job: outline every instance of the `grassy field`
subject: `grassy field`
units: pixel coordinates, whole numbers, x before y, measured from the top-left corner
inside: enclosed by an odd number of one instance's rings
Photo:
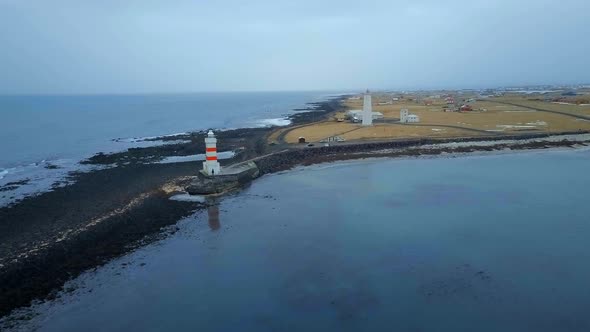
[[[510,96],[505,96],[493,98],[492,100],[503,102],[507,102],[517,104],[521,104],[525,106],[556,111],[565,112],[573,114],[577,114],[581,115],[590,116],[590,105],[577,105],[561,104],[549,102],[538,100],[531,100],[525,97],[521,96],[512,96],[508,95]]]
[[[405,95],[403,99],[387,105],[377,105],[381,102],[391,101],[391,95],[386,96],[375,94],[373,98],[373,110],[384,114],[384,118],[391,121],[398,119],[400,109],[406,108],[412,113],[421,117],[420,126],[385,123],[377,123],[371,127],[363,127],[358,124],[346,122],[337,122],[336,118],[344,118],[344,111],[336,114],[334,119],[290,130],[284,140],[289,143],[296,143],[300,136],[305,137],[307,142],[316,142],[331,136],[340,136],[348,140],[403,138],[418,137],[449,137],[483,135],[497,133],[542,132],[557,132],[583,130],[590,130],[590,121],[570,117],[565,115],[536,111],[523,107],[502,104],[503,102],[516,104],[528,107],[563,112],[574,115],[590,117],[590,105],[566,105],[543,101],[531,96],[514,94],[498,97],[493,97],[468,103],[473,107],[474,112],[444,112],[443,108],[446,104],[444,98],[426,98],[422,96],[413,96]],[[345,102],[346,109],[362,109],[362,99],[350,99]],[[467,99],[472,96],[464,95],[455,100]],[[466,129],[442,127],[449,126],[461,127]],[[479,133],[467,129],[487,131]]]
[[[296,143],[299,137],[305,137],[307,142],[317,142],[331,136],[339,136],[347,140],[376,139],[400,138],[409,137],[447,137],[468,136],[473,135],[473,132],[459,129],[424,126],[383,124],[376,124],[371,127],[363,127],[357,124],[348,123],[344,123],[329,121],[314,124],[292,130],[285,137],[285,141],[289,143]]]

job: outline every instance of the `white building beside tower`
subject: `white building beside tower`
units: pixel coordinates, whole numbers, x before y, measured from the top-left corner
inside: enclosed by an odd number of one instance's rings
[[[221,174],[221,170],[220,165],[217,159],[217,150],[216,146],[217,140],[212,130],[209,131],[205,139],[206,151],[206,159],[203,163],[203,172],[207,175],[212,176]]]
[[[408,109],[401,109],[400,112],[400,123],[416,123],[420,122],[420,120],[419,116],[414,114],[410,114]]]
[[[400,122],[403,123],[409,122],[407,120],[407,119],[409,115],[409,110],[407,109],[401,109],[400,112]]]
[[[364,95],[363,104],[362,121],[362,125],[365,126],[371,126],[372,124],[373,117],[372,106],[372,101],[371,96],[369,92],[369,90],[368,89]]]

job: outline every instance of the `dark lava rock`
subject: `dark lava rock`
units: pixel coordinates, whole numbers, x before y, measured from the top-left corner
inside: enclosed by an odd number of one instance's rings
[[[235,165],[227,169],[228,173],[214,176],[207,176],[200,172],[199,172],[197,177],[185,188],[187,192],[192,195],[203,195],[218,194],[235,189],[250,182],[261,174],[255,162],[249,162],[240,166]]]
[[[232,179],[224,177],[196,177],[186,189],[189,194],[194,195],[203,195],[216,194],[224,192],[238,187],[239,183],[236,179]]]

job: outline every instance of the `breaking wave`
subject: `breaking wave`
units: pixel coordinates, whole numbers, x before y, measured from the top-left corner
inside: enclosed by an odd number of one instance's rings
[[[273,118],[269,119],[265,119],[261,120],[258,122],[258,126],[262,127],[279,126],[286,126],[290,124],[291,124],[291,120],[287,118]]]

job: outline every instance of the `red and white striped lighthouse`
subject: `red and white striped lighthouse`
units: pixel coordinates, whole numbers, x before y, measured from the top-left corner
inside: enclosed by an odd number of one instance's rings
[[[206,159],[203,163],[203,172],[206,174],[211,176],[218,175],[221,173],[220,165],[217,159],[217,150],[216,145],[217,141],[212,130],[209,131],[205,139],[206,151]]]

